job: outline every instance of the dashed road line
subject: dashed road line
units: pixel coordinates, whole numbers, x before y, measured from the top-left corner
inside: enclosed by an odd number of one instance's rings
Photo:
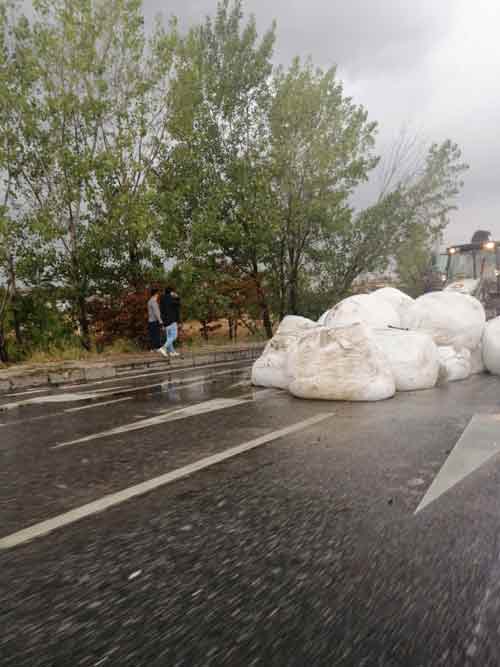
[[[273,389],[262,390],[237,398],[220,398],[212,399],[174,410],[171,409],[156,416],[136,421],[117,427],[52,446],[54,450],[87,443],[113,436],[153,427],[171,421],[175,421],[213,412],[250,403],[256,400],[261,400],[269,396],[280,393]]]
[[[97,390],[92,392],[70,393],[58,394],[27,399],[23,401],[12,402],[0,405],[0,411],[8,411],[22,407],[55,403],[74,402],[88,400],[93,400],[100,397],[112,395],[117,396],[122,394],[138,392],[159,387],[178,386],[182,389],[184,380],[179,382],[169,380],[164,382],[157,382],[152,384],[137,386],[110,388],[103,390]],[[225,375],[236,373],[233,369],[228,369],[211,375],[209,378],[203,379],[203,375],[198,377],[202,383],[209,383],[215,378]],[[190,382],[193,378],[190,378],[186,381]]]
[[[84,383],[77,383],[60,385],[59,389],[69,389],[86,388],[103,385],[116,382],[123,382],[157,375],[174,374],[190,372],[201,372],[205,370],[220,367],[226,367],[230,365],[249,366],[248,361],[234,361],[224,362],[203,366],[194,366],[182,368],[175,368],[168,367],[163,370],[156,370],[145,372],[143,370],[132,373],[118,373],[114,378],[98,381],[90,384]],[[239,368],[234,369],[239,371]]]
[[[125,397],[117,399],[103,402],[98,404],[83,406],[72,408],[67,409],[63,412],[68,413],[73,413],[86,410],[92,409],[97,407],[101,407],[108,406],[114,404],[123,402],[133,400],[133,397]]]
[[[0,398],[9,398],[27,395],[30,395],[39,393],[43,393],[47,391],[46,387],[42,389],[36,389],[28,390],[0,395]]]
[[[133,396],[108,402],[97,402],[98,399],[103,398],[103,393],[94,398],[85,400],[96,400],[96,402],[89,405],[76,408],[65,409],[64,411],[57,412],[11,421],[0,423],[0,428],[27,424],[33,422],[45,420],[67,415],[67,413],[76,412],[85,409],[97,409],[104,405],[107,405],[114,402],[118,402],[128,400],[133,400]],[[177,383],[157,385],[152,385],[153,387],[162,386],[166,388],[178,389],[182,391],[199,386],[211,384],[216,382],[218,378],[214,377],[211,379],[178,385]],[[267,395],[267,390],[257,390],[255,397],[257,398],[261,395]]]
[[[102,512],[138,496],[144,495],[166,485],[199,472],[276,440],[316,425],[332,417],[334,412],[320,414],[287,427],[272,432],[221,452],[201,459],[194,463],[182,467],[168,473],[108,495],[72,510],[36,524],[0,539],[0,550],[9,549],[39,538],[82,519]]]
[[[204,414],[229,408],[249,403],[253,399],[230,399],[221,398],[214,399],[176,410],[167,412],[153,417],[137,421],[118,427],[55,445],[50,449],[60,449],[66,447],[83,444],[109,437],[122,434],[153,427],[168,422],[188,418],[192,416]]]

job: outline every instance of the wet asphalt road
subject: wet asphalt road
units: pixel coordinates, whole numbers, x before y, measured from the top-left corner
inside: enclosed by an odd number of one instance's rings
[[[400,395],[380,404],[329,404],[295,400],[282,392],[251,389],[247,366],[233,362],[204,371],[131,375],[95,384],[0,397],[0,540],[45,520],[230,449],[324,414],[324,420],[139,496],[10,549],[0,549],[0,666],[37,666],[312,665],[500,665],[500,457],[494,457],[415,516],[415,510],[474,414],[500,412],[500,379],[483,375],[430,391]],[[94,439],[112,428],[120,431]]]

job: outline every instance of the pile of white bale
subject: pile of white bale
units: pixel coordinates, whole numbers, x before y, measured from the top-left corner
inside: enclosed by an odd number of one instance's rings
[[[486,323],[484,307],[475,297],[447,290],[425,294],[415,300],[395,288],[383,288],[373,293],[349,297],[328,311],[316,322],[297,316],[286,317],[252,369],[252,384],[283,389],[300,398],[344,401],[375,401],[390,398],[398,391],[414,391],[432,388],[440,383],[462,380],[485,370],[500,375],[500,317]]]

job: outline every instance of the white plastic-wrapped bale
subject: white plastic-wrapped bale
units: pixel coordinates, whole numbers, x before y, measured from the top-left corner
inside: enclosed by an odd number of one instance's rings
[[[418,298],[407,311],[402,318],[403,327],[413,330],[419,330],[430,334],[438,346],[451,346],[457,348],[466,348],[470,350],[477,348],[482,338],[486,320],[484,308],[478,300],[471,296],[452,292],[441,291],[428,293]]]
[[[256,360],[252,368],[251,380],[253,385],[273,388],[288,389],[289,379],[286,372],[286,360],[289,347],[292,342],[305,331],[318,326],[313,322],[305,318],[297,316],[287,316],[281,322],[275,335],[267,344],[262,355]]]
[[[327,318],[329,314],[330,310],[328,310],[324,312],[317,321],[317,324],[321,326],[324,326]]]
[[[414,302],[414,299],[400,290],[392,287],[385,287],[379,289],[372,293],[372,296],[381,297],[390,303],[394,308],[402,320],[405,314]]]
[[[395,380],[397,391],[413,391],[433,388],[437,383],[440,367],[440,361],[437,347],[429,335],[421,332],[415,332],[390,329],[374,331],[375,340],[387,358]]]
[[[469,378],[471,374],[471,352],[466,348],[455,348],[452,346],[441,346],[438,348],[440,361],[443,371],[442,376],[446,381],[451,382],[463,380]]]
[[[361,323],[373,328],[396,327],[401,327],[401,320],[396,310],[390,302],[383,298],[378,297],[374,294],[361,294],[346,298],[331,309],[325,319],[324,324],[328,327],[343,327]]]
[[[331,328],[322,327],[309,331],[296,340],[290,348],[288,356],[288,374],[290,378],[289,391],[298,398],[343,401],[377,401],[391,398],[395,392],[395,381],[387,359],[378,346],[370,329],[365,324],[357,324],[345,327]]]
[[[491,373],[495,375],[500,375],[500,317],[496,317],[488,322],[485,329],[483,339],[483,359],[486,369]]]
[[[474,375],[482,373],[485,371],[485,367],[483,359],[483,347],[481,342],[478,347],[470,351],[471,375]]]

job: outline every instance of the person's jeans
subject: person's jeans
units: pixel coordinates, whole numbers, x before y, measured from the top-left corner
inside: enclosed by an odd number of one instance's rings
[[[155,350],[161,347],[162,343],[162,334],[160,324],[159,322],[149,322],[148,325],[151,348]]]
[[[167,352],[172,353],[176,350],[174,348],[174,343],[178,336],[178,326],[176,322],[175,322],[166,327],[166,339],[165,348]]]

